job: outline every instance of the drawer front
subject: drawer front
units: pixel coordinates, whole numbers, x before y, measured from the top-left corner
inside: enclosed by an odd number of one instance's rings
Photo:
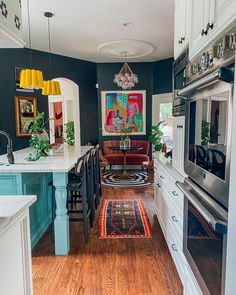
[[[178,209],[183,216],[184,200],[184,196],[180,189],[179,189],[175,183],[177,181],[171,175],[170,177],[170,183],[169,187],[170,193],[172,197],[173,202],[177,209],[177,211]]]
[[[171,231],[174,231],[179,238],[182,246],[183,234],[183,215],[180,215],[178,211],[174,209],[174,208],[171,204],[169,207],[169,225],[171,229]]]
[[[184,286],[185,280],[185,267],[184,269],[185,263],[185,259],[182,248],[183,243],[182,242],[182,235],[179,234],[179,231],[175,232],[173,227],[172,230],[169,231],[168,241],[168,245],[173,259],[179,275],[181,280]],[[177,236],[180,235],[179,237]]]

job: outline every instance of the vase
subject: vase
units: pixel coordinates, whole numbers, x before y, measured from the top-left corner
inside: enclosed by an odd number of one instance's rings
[[[127,136],[125,139],[125,147],[128,148],[130,147],[130,138]]]
[[[120,141],[120,148],[125,148],[125,141],[126,140],[122,139]]]

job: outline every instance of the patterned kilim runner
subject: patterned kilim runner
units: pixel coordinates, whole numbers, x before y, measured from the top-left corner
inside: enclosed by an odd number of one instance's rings
[[[99,238],[148,238],[152,236],[151,228],[147,214],[142,201],[137,199],[137,200],[126,199],[122,200],[113,200],[109,199],[103,201],[101,208],[99,220]]]

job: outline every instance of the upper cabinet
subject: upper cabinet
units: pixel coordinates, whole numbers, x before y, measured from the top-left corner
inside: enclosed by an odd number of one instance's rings
[[[22,23],[21,4],[21,0],[1,0],[0,3],[0,48],[16,48],[23,47],[24,44],[22,30]]]
[[[190,1],[188,0],[175,0],[175,23],[174,44],[174,58],[176,59],[182,52],[187,46],[189,41],[190,35],[190,14],[189,16],[190,10]]]
[[[191,9],[190,7],[191,15],[191,26],[190,40],[189,44],[190,44],[189,54],[190,60],[197,56],[197,54],[207,46],[211,42],[227,29],[228,29],[229,25],[233,23],[236,19],[236,0],[191,0]]]

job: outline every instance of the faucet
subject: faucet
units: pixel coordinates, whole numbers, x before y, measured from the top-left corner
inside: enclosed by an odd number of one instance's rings
[[[7,139],[8,140],[7,149],[7,153],[8,163],[10,164],[14,164],[14,158],[13,154],[12,141],[11,137],[7,132],[0,130],[0,135],[4,135]]]

